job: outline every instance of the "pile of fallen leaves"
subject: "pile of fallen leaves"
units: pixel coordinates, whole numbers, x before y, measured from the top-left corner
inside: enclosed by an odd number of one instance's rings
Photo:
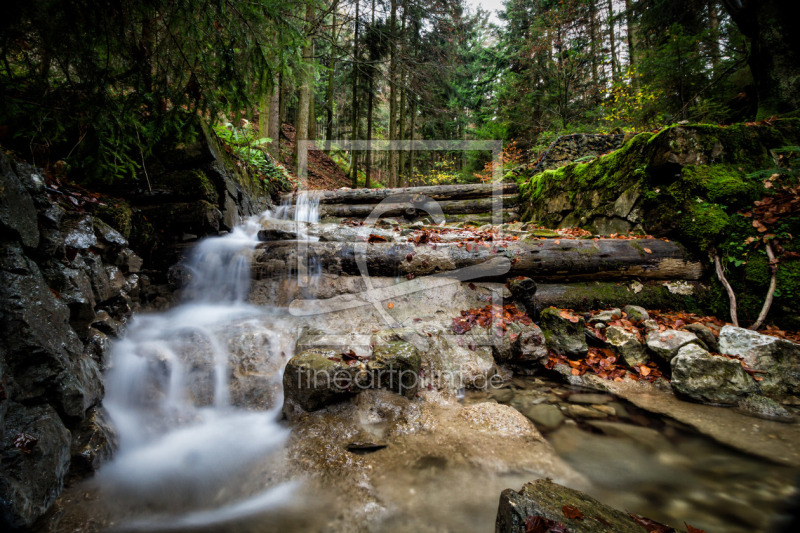
[[[495,327],[496,335],[500,337],[504,336],[507,329],[507,324],[517,322],[527,325],[533,324],[531,318],[526,314],[521,311],[513,304],[507,304],[503,306],[490,304],[482,308],[475,308],[464,311],[461,311],[461,316],[453,319],[453,329],[454,333],[461,335],[471,330],[474,326],[487,327],[491,325]]]
[[[661,371],[655,363],[650,362],[632,367],[627,366],[611,349],[607,348],[590,347],[588,353],[584,358],[573,360],[551,351],[545,365],[546,369],[552,369],[559,364],[567,364],[571,369],[571,374],[578,376],[583,375],[589,372],[607,380],[623,381],[626,376],[634,380],[642,379],[646,381],[651,382],[664,377]]]

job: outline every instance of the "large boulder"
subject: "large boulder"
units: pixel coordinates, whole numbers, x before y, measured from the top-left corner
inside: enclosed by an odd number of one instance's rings
[[[38,226],[37,213],[31,196],[13,169],[12,163],[4,153],[0,153],[0,205],[0,236],[18,239],[26,248],[37,248],[40,236]]]
[[[13,403],[9,408],[5,421],[5,430],[2,440],[2,468],[0,472],[0,523],[14,529],[29,528],[50,506],[60,494],[70,463],[70,434],[55,411],[47,405],[28,407]]]
[[[749,395],[757,392],[756,382],[745,371],[738,360],[712,354],[695,344],[688,344],[680,349],[678,353],[671,361],[672,376],[671,383],[673,390],[680,395],[704,403],[731,405],[737,404]]]
[[[524,485],[520,491],[506,489],[501,494],[495,528],[496,533],[525,533],[539,530],[533,528],[537,520],[544,525],[540,531],[550,531],[546,522],[560,524],[566,527],[560,530],[572,533],[591,533],[604,532],[627,533],[641,533],[645,530],[626,513],[603,504],[582,492],[559,485],[548,479],[541,479]],[[568,518],[565,514],[570,514],[573,518]]]
[[[759,384],[763,394],[773,399],[781,402],[800,396],[800,345],[783,339],[761,334],[747,329],[731,326],[724,326],[721,331],[719,337],[719,346],[722,353],[741,357],[748,367],[765,373],[759,375],[762,379]]]
[[[548,347],[557,353],[572,358],[579,358],[584,356],[589,352],[584,333],[585,323],[583,317],[575,315],[567,311],[563,312],[556,308],[551,307],[543,310],[540,317],[541,326]]]

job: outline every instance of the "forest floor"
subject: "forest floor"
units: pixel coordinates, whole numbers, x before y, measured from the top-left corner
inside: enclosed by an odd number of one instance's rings
[[[350,180],[344,172],[327,153],[321,150],[310,150],[308,154],[308,189],[333,189],[350,186]],[[295,128],[288,124],[283,124],[281,132],[281,162],[293,176],[297,176],[297,170],[294,164],[293,157],[295,146]]]

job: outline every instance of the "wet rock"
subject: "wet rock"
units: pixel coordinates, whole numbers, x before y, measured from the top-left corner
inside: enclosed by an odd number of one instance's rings
[[[101,373],[97,362],[88,355],[81,355],[71,362],[67,370],[61,374],[58,384],[58,397],[57,406],[66,418],[83,419],[87,410],[98,403],[103,396],[104,390]]]
[[[648,312],[642,307],[632,305],[628,305],[623,308],[623,312],[625,312],[629,321],[636,325],[643,323],[645,321],[650,319]]]
[[[63,238],[60,230],[62,218],[65,216],[65,210],[60,205],[54,204],[50,204],[46,209],[39,212],[39,220],[40,238],[38,250],[42,257],[59,258],[64,257],[65,249]]]
[[[654,452],[662,451],[671,447],[669,441],[657,430],[637,425],[606,421],[588,421],[589,425],[601,431],[606,435],[613,437],[622,437],[633,441],[642,447],[646,448]]]
[[[526,277],[522,278],[513,278],[508,281],[508,286],[514,301],[522,305],[524,309],[531,318],[537,320],[537,311],[535,299],[537,288],[535,281]]]
[[[497,402],[503,404],[509,404],[513,401],[515,394],[513,389],[507,388],[497,389],[491,391],[490,394],[491,398]]]
[[[742,357],[746,365],[755,370],[767,372],[759,376],[763,378],[759,385],[763,394],[779,402],[787,401],[792,397],[800,396],[800,345],[789,341],[766,335],[742,328],[731,326],[726,326],[720,331],[719,344],[722,353]]]
[[[459,417],[466,420],[478,431],[491,433],[498,436],[528,436],[541,437],[529,419],[510,406],[488,402],[467,406],[459,411]]]
[[[63,223],[64,241],[66,247],[81,251],[85,251],[97,245],[97,239],[94,232],[93,221],[91,215],[84,215],[77,218],[73,217]]]
[[[113,318],[111,316],[106,310],[101,310],[97,312],[96,319],[92,322],[91,327],[100,331],[107,335],[114,337],[119,336],[120,329],[123,325]]]
[[[104,359],[109,347],[109,340],[106,334],[95,328],[90,327],[86,333],[84,353],[95,360],[102,369],[103,367]]]
[[[712,352],[719,353],[719,346],[716,337],[710,328],[700,323],[685,324],[682,329],[695,334],[707,347]]]
[[[99,407],[91,409],[82,423],[72,431],[71,458],[70,472],[74,475],[83,477],[96,471],[111,458],[118,445],[118,437],[105,409]]]
[[[571,394],[568,398],[569,403],[585,404],[603,404],[611,402],[614,398],[613,396],[593,393],[577,393],[575,394]]]
[[[706,348],[695,334],[686,331],[668,330],[661,332],[650,330],[647,335],[646,340],[647,348],[655,355],[666,362],[670,362],[677,354],[682,347],[692,344],[698,345],[702,348]]]
[[[116,256],[114,260],[114,264],[122,269],[123,272],[130,274],[139,273],[143,264],[143,259],[138,256],[130,248],[123,248]]]
[[[535,424],[537,428],[541,428],[547,430],[552,430],[557,428],[564,422],[565,418],[560,409],[554,405],[546,404],[538,404],[522,409],[521,412]]]
[[[527,533],[526,521],[531,517],[539,516],[564,525],[570,533],[593,533],[602,532],[629,533],[642,533],[643,528],[634,522],[628,514],[605,505],[583,493],[557,484],[548,479],[541,479],[524,485],[519,492],[509,489],[504,490],[501,495],[495,527],[496,533]],[[577,508],[585,518],[567,518],[561,508],[566,505]]]
[[[297,233],[293,231],[289,231],[284,229],[274,228],[263,229],[258,232],[258,241],[267,242],[285,240],[297,240]]]
[[[415,347],[411,343],[403,341],[392,341],[375,347],[371,358],[366,367],[373,375],[372,388],[384,388],[410,398],[416,394],[419,382],[419,373],[421,362],[420,355]]]
[[[573,358],[579,358],[585,356],[588,352],[588,347],[584,334],[585,322],[583,317],[576,316],[572,319],[562,316],[559,309],[551,307],[542,311],[540,317],[542,330],[548,347],[558,353]]]
[[[412,344],[402,341],[392,341],[376,347],[369,361],[345,361],[342,353],[336,351],[316,348],[304,350],[290,359],[284,372],[283,385],[285,398],[284,411],[290,419],[296,415],[298,407],[304,411],[311,411],[348,398],[364,390],[381,388],[390,390],[406,397],[414,397],[418,388],[421,359],[417,350]]]
[[[127,281],[122,272],[118,267],[111,265],[105,265],[105,271],[108,282],[108,293],[110,296],[106,300],[119,296],[124,289]]]
[[[605,331],[607,342],[619,355],[627,365],[634,366],[646,363],[649,359],[646,353],[644,345],[640,342],[635,333],[618,326],[609,326]]]
[[[607,310],[601,312],[593,316],[589,320],[589,324],[594,325],[602,323],[607,325],[610,322],[622,318],[622,311],[616,307],[615,309]]]
[[[54,262],[43,273],[47,279],[49,286],[57,292],[62,300],[70,309],[70,323],[80,336],[84,334],[89,325],[94,320],[96,302],[90,278],[83,269],[70,268],[60,262]]]
[[[581,418],[600,419],[607,418],[610,413],[604,412],[594,408],[576,404],[571,404],[567,406],[567,413],[574,418]]]
[[[98,247],[107,251],[119,250],[128,246],[128,241],[116,230],[98,218],[93,218],[92,224],[97,241]]]
[[[749,394],[753,394],[757,390],[755,381],[745,372],[738,360],[726,358],[722,356],[714,356],[696,344],[688,344],[681,348],[678,353],[671,361],[672,375],[671,384],[673,389],[677,394],[700,402],[717,404],[734,405]]]
[[[502,336],[492,333],[492,353],[495,360],[499,363],[510,363],[516,365],[531,365],[546,362],[548,351],[542,330],[536,324],[524,324],[520,322],[506,323],[506,330]],[[475,327],[472,331],[474,335],[485,336],[490,335],[490,329]]]
[[[0,522],[13,529],[30,527],[52,504],[61,491],[64,479],[68,471],[70,459],[70,435],[57,414],[49,405],[27,407],[12,402],[4,421],[4,433],[2,441],[2,467],[0,476]]]
[[[749,414],[771,420],[777,420],[787,422],[791,422],[794,418],[788,411],[775,401],[769,398],[759,394],[752,394],[740,401],[738,405],[739,409]]]
[[[0,235],[8,235],[20,240],[23,245],[29,248],[36,248],[39,243],[39,233],[37,215],[33,200],[14,170],[10,159],[4,154],[0,154],[0,201]]]
[[[192,278],[191,271],[184,265],[181,262],[169,268],[167,272],[167,277],[169,288],[174,291],[179,290],[188,286]]]
[[[89,252],[78,256],[71,264],[83,269],[89,278],[91,282],[94,297],[97,302],[103,302],[115,296],[114,290],[112,289],[106,268],[99,256]]]

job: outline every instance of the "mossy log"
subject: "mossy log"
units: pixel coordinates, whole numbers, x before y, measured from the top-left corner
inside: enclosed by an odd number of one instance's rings
[[[460,200],[444,201],[433,201],[415,200],[403,202],[389,202],[382,204],[326,204],[320,206],[320,217],[365,218],[374,213],[383,217],[404,216],[414,218],[440,212],[446,215],[463,214],[489,213],[502,210],[516,205],[516,195],[503,195],[494,197]],[[293,207],[289,211],[289,216],[293,216]]]
[[[515,182],[496,184],[473,184],[428,186],[380,189],[348,189],[324,191],[317,191],[321,204],[344,204],[377,203],[395,194],[423,195],[435,200],[460,200],[489,197],[494,195],[513,194],[517,193],[517,186]],[[282,195],[282,201],[293,201],[297,193]]]
[[[426,245],[415,245],[411,243],[355,243],[321,242],[299,244],[295,242],[270,242],[259,245],[253,265],[256,278],[282,273],[290,274],[296,271],[301,251],[311,263],[319,265],[324,272],[335,274],[360,274],[357,260],[362,260],[370,276],[418,276],[469,269],[469,279],[496,279],[521,275],[544,281],[618,280],[635,279],[668,280],[699,280],[703,273],[702,264],[692,258],[680,244],[653,239],[621,240],[617,239],[580,240],[563,239],[541,239],[500,243],[438,243]]]

